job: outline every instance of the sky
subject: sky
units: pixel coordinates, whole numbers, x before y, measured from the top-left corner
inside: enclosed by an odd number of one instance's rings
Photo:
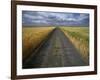
[[[89,25],[89,14],[85,13],[75,13],[61,12],[53,12],[39,11],[22,11],[22,25],[25,26],[84,26],[88,27]]]

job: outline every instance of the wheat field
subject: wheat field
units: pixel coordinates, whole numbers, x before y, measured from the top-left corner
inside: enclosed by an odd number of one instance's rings
[[[64,33],[70,40],[76,48],[80,53],[80,54],[84,60],[85,62],[89,61],[89,28],[87,27],[62,27],[60,28]]]
[[[22,46],[23,56],[23,60],[29,56],[30,56],[33,50],[45,39],[54,28],[55,27],[23,27],[22,30]]]

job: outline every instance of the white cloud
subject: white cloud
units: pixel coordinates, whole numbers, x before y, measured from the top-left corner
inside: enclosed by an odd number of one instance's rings
[[[89,17],[88,15],[84,14],[80,14],[78,20],[80,21],[85,19]]]
[[[73,18],[68,18],[67,21],[77,21],[77,19]]]

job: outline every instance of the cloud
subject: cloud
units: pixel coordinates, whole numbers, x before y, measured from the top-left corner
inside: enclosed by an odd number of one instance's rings
[[[89,15],[84,14],[80,14],[79,19],[80,21],[85,19],[89,18]]]
[[[82,25],[89,25],[89,14],[83,13],[74,13],[60,12],[47,12],[33,11],[23,11],[22,14],[22,19],[23,25],[27,24],[28,25],[35,25],[33,24],[38,25],[58,25],[56,26],[61,25],[67,25],[65,26],[70,25],[75,25],[75,24],[79,25],[77,24]],[[86,19],[87,23],[87,24],[84,23]]]
[[[36,16],[28,14],[24,14],[23,16],[29,19],[43,19],[43,17],[38,15],[39,16]]]

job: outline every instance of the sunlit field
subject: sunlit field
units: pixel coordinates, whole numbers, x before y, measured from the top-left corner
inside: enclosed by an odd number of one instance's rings
[[[80,50],[81,55],[85,62],[87,62],[89,59],[89,28],[87,27],[62,27],[60,28],[70,40],[76,48],[79,52]]]
[[[23,48],[22,46],[23,50],[22,48],[23,52],[23,59],[24,59],[31,55],[32,51],[39,45],[40,45],[42,41],[46,39],[49,34],[54,28],[55,27],[36,27],[38,28],[34,27],[23,27],[22,30],[22,42],[23,46],[22,44]]]

